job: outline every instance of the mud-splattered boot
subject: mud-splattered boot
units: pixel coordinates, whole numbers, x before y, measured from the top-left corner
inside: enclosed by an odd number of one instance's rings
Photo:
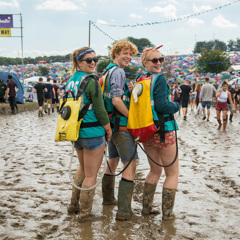
[[[47,105],[44,105],[44,112],[47,113]]]
[[[41,115],[41,111],[38,111],[38,117],[42,116]]]
[[[162,197],[162,212],[163,214],[162,219],[165,220],[170,220],[174,218],[175,217],[173,213],[174,202],[175,200],[176,189],[163,188]]]
[[[131,219],[133,214],[131,208],[132,197],[134,188],[134,182],[130,182],[121,180],[119,183],[118,200],[118,210],[116,216],[116,220],[123,221],[130,219]]]
[[[52,113],[54,113],[54,108],[52,108]]]
[[[80,190],[73,186],[72,187],[72,193],[71,202],[67,209],[68,213],[78,213],[80,209],[79,204],[80,194]],[[83,179],[84,181],[84,176],[80,175],[79,175],[75,173],[74,177],[73,178],[74,184],[79,187],[83,186],[82,185]]]
[[[227,131],[226,130],[227,122],[227,118],[225,119],[223,119],[223,132]]]
[[[217,120],[219,125],[218,127],[218,131],[219,129],[220,131],[222,124],[221,120]]]
[[[6,110],[5,112],[5,107],[2,108],[2,113],[5,114]]]
[[[92,209],[93,201],[95,190],[95,188],[88,190],[82,190],[80,194],[80,211],[78,219],[79,223],[80,222],[86,221],[92,217],[89,216]],[[86,187],[88,186],[83,185],[82,188],[88,188],[90,187]]]
[[[50,108],[48,108],[48,112],[47,112],[49,116],[50,114]]]
[[[40,116],[43,117],[43,111],[40,111]]]
[[[114,196],[115,178],[115,176],[107,175],[105,174],[102,180],[102,187],[103,205],[116,205],[117,203],[117,201]]]
[[[59,106],[57,106],[56,108],[57,110],[57,114],[59,111]]]
[[[157,185],[155,185],[145,182],[143,196],[143,204],[142,215],[159,214],[159,211],[155,210],[152,209],[152,205],[156,188]]]
[[[233,114],[230,114],[230,116],[229,121],[232,122]]]

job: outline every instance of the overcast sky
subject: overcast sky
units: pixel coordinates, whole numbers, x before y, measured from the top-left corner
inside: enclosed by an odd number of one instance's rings
[[[186,16],[197,14],[201,12],[220,7],[222,5],[235,2],[237,0],[203,0],[199,1],[193,0],[165,0],[161,1],[149,0],[41,0],[0,0],[0,14],[15,14],[22,13],[23,21],[23,33],[24,57],[30,57],[56,55],[62,55],[70,53],[75,49],[88,46],[89,32],[89,20],[96,22],[100,31],[91,24],[91,47],[94,48],[97,54],[107,54],[107,46],[111,45],[112,39],[116,40],[131,36],[135,38],[148,38],[154,45],[165,45],[161,50],[164,55],[178,53],[191,53],[194,47],[196,41],[209,41],[214,39],[218,39],[227,43],[231,39],[235,40],[240,37],[240,1],[229,6],[225,7],[188,18]],[[21,57],[21,43],[20,38],[6,38],[0,37],[0,56],[11,57]],[[143,27],[134,27],[130,28],[116,27],[112,27],[107,25],[133,25],[139,23],[165,22],[176,18],[182,18],[183,20],[166,23],[148,25]],[[20,27],[20,16],[14,15],[14,27]],[[20,29],[12,29],[12,36],[20,36]],[[108,36],[104,35],[101,31],[105,32]]]

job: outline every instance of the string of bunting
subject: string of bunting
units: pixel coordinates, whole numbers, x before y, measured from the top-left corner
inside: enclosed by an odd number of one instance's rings
[[[173,22],[179,21],[193,17],[201,15],[205,13],[207,13],[213,11],[218,10],[222,8],[226,7],[239,2],[240,0],[236,0],[236,1],[226,4],[222,5],[218,7],[214,8],[208,10],[193,14],[183,17],[159,22],[153,22],[139,23],[131,25],[127,24],[128,25],[115,25],[109,24],[99,23],[92,21],[91,20],[92,24],[97,24],[106,26],[111,27],[120,27],[124,28],[131,27],[137,27],[149,25],[162,24]]]
[[[109,35],[97,26],[91,21],[91,24],[98,30],[106,36],[115,42],[116,40]]]

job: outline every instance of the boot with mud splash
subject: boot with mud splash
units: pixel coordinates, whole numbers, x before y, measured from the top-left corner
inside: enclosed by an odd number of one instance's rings
[[[48,112],[47,112],[49,116],[50,114],[50,108],[48,108]]]
[[[68,213],[78,213],[80,209],[79,203],[80,195],[80,191],[82,190],[75,188],[77,187],[72,186],[72,193],[71,202],[67,209]],[[73,179],[75,185],[79,187],[81,187],[85,177],[81,175],[79,175],[75,173]]]
[[[134,182],[121,180],[119,183],[118,200],[118,211],[116,215],[116,220],[120,221],[124,221],[132,218],[133,216],[133,214],[131,208],[131,203],[133,194],[134,186]]]
[[[82,190],[80,194],[80,211],[78,219],[79,222],[82,222],[90,220],[94,220],[94,216],[92,215],[90,215],[92,208],[94,195],[95,193],[95,188],[88,190]],[[90,187],[86,187],[88,186],[83,185],[82,188],[88,188]]]
[[[45,104],[44,107],[44,112],[47,113],[47,104]]]
[[[163,212],[162,220],[170,220],[175,218],[175,215],[173,214],[173,210],[175,199],[176,189],[163,188],[162,197],[162,214]]]
[[[221,120],[217,119],[219,126],[218,125],[218,130],[220,130],[222,125]]]
[[[227,117],[226,119],[223,119],[223,132],[226,132],[227,121]]]
[[[155,210],[152,209],[152,205],[157,185],[155,185],[145,182],[143,196],[143,204],[142,215],[155,215],[160,213],[159,211]]]
[[[2,113],[5,114],[6,110],[5,112],[5,107],[2,107]]]
[[[115,180],[115,176],[104,174],[104,176],[102,180],[102,187],[103,205],[117,205],[117,201],[114,196]]]

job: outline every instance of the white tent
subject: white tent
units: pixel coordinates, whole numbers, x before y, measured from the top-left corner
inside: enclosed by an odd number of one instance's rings
[[[240,71],[240,65],[231,65],[233,66],[229,67],[228,71]]]
[[[30,78],[24,79],[24,85],[36,85],[34,84],[38,83],[40,77],[44,78],[43,79],[43,82],[46,83],[47,82],[47,78],[42,76],[35,76]],[[52,80],[50,80],[50,83],[52,83]]]

